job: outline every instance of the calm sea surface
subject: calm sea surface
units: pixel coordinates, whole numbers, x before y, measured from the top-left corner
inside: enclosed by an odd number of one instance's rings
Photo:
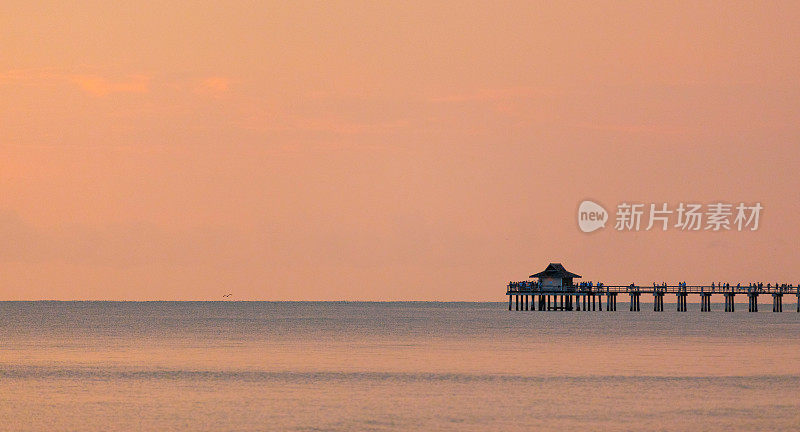
[[[700,312],[697,303],[680,315],[667,303],[665,312],[629,312],[621,301],[616,312],[509,312],[505,303],[64,302],[0,302],[0,430],[27,431],[246,431],[269,430],[285,431],[540,430],[565,431],[705,431],[800,430],[800,319],[793,296],[788,298],[780,315],[762,304],[760,313],[746,313],[746,305],[737,305],[737,313]]]

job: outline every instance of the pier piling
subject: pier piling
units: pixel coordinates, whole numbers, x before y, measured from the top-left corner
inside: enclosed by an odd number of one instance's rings
[[[725,312],[734,312],[735,310],[735,293],[731,292],[727,292],[724,294],[725,302]]]
[[[752,292],[752,291],[748,293],[749,305],[749,312],[758,312],[758,293],[756,292]]]
[[[684,290],[683,292],[678,292],[677,295],[677,311],[680,312],[686,312],[687,310],[687,294]]]
[[[640,303],[639,299],[641,294],[637,291],[632,291],[629,293],[630,297],[630,311],[640,311]]]
[[[782,312],[782,293],[776,293],[772,294],[773,298],[773,312]]]
[[[656,291],[652,294],[654,294],[654,311],[657,312],[663,312],[663,302],[664,292],[662,291]]]
[[[701,311],[704,312],[710,312],[711,310],[711,293],[710,293],[705,292],[701,294]]]

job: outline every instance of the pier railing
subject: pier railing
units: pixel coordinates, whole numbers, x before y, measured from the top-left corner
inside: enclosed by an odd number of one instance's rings
[[[693,285],[659,285],[655,286],[639,285],[618,285],[586,286],[576,285],[559,287],[555,286],[541,286],[534,284],[508,284],[507,289],[507,295],[538,294],[542,293],[551,294],[581,294],[633,293],[681,293],[694,294],[717,293],[748,293],[771,294],[795,294],[800,295],[800,286],[759,286]]]

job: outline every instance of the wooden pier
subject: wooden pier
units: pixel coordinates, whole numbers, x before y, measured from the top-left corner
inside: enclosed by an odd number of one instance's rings
[[[508,289],[506,293],[509,299],[508,310],[527,311],[603,311],[604,302],[606,311],[616,311],[617,295],[621,293],[629,296],[629,311],[640,311],[640,298],[642,294],[653,295],[653,311],[664,312],[664,298],[667,293],[676,295],[677,312],[687,312],[687,298],[689,294],[700,295],[700,312],[712,312],[712,295],[720,295],[724,297],[724,312],[735,312],[735,296],[748,296],[748,312],[758,312],[758,295],[771,295],[773,300],[772,312],[783,312],[783,295],[796,296],[797,302],[796,312],[800,312],[800,287],[765,287],[761,288],[747,287],[723,287],[700,285],[685,286],[679,285],[661,286],[657,287],[604,285],[600,287],[565,286],[558,290],[542,288],[535,288],[524,290]]]
[[[794,286],[787,284],[777,286],[758,284],[736,284],[688,285],[687,284],[643,286],[634,285],[574,284],[572,280],[582,276],[566,271],[560,263],[551,263],[545,271],[529,276],[540,280],[536,281],[511,282],[507,285],[508,310],[526,311],[603,311],[603,304],[605,299],[605,311],[617,311],[617,295],[624,294],[629,296],[629,311],[640,312],[640,299],[642,294],[653,296],[653,311],[664,312],[664,298],[667,294],[676,296],[676,308],[678,312],[687,312],[687,295],[700,295],[700,312],[712,312],[712,296],[719,295],[724,297],[724,312],[735,312],[735,299],[737,295],[748,296],[748,312],[758,312],[758,295],[772,295],[772,312],[783,312],[783,295],[795,296],[797,300],[796,312],[800,313],[800,284]]]

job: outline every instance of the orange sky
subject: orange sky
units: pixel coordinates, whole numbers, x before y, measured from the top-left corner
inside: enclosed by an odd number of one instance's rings
[[[272,2],[91,2],[46,4],[11,0],[0,21],[0,299],[216,299],[231,291],[235,299],[504,300],[504,282],[525,277],[554,260],[589,279],[618,283],[686,280],[693,284],[722,280],[800,282],[797,260],[800,235],[800,6],[793,2],[702,3],[606,2]],[[579,232],[575,212],[580,201],[589,197],[612,208],[619,202],[762,202],[761,228],[754,232]]]

